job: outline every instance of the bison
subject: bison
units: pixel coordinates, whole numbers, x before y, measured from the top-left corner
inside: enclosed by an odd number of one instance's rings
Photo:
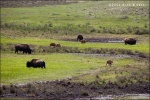
[[[61,47],[61,45],[60,44],[56,44],[56,47]]]
[[[28,44],[16,44],[15,47],[15,53],[18,53],[18,51],[23,51],[23,55],[25,53],[31,54],[31,50],[32,51],[29,46]]]
[[[86,43],[87,41],[84,39],[79,42],[83,43]]]
[[[79,41],[83,40],[83,36],[82,35],[78,35],[77,37],[77,41]]]
[[[55,43],[51,43],[50,46],[51,47],[55,47],[57,45]]]
[[[32,59],[31,61],[27,61],[26,66],[26,67],[31,68],[29,67],[38,68],[46,68],[45,63],[43,60],[37,59]]]
[[[107,60],[106,65],[107,67],[107,65],[111,66],[113,62],[112,60]]]
[[[51,42],[50,47],[61,47],[61,45],[59,44],[52,43]]]
[[[128,38],[124,39],[124,41],[125,44],[135,45],[136,44],[136,40],[133,38]]]

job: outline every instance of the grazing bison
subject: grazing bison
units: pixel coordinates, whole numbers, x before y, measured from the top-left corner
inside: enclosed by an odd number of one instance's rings
[[[112,60],[108,60],[106,63],[106,67],[107,65],[111,66],[113,62]]]
[[[45,63],[43,60],[37,59],[32,59],[31,61],[27,61],[26,66],[26,67],[30,68],[28,67],[39,68],[46,68]]]
[[[79,42],[83,43],[86,43],[87,41],[84,39]]]
[[[55,43],[51,43],[50,46],[51,47],[55,47],[57,45]]]
[[[136,40],[133,38],[127,38],[125,39],[124,40],[125,44],[135,45],[136,44]]]
[[[82,35],[78,35],[77,37],[77,41],[79,41],[83,40],[83,36]]]
[[[23,51],[23,55],[25,53],[31,54],[31,50],[32,51],[29,46],[28,44],[18,44],[16,45],[15,46],[15,53],[18,53],[18,51]]]

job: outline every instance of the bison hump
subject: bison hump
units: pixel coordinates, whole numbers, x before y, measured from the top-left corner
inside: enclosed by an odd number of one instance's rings
[[[36,63],[45,62],[42,60],[36,60]]]

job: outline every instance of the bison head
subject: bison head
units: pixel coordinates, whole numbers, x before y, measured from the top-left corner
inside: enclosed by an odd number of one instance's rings
[[[82,35],[78,35],[77,37],[77,41],[79,41],[83,40],[83,36]]]
[[[32,66],[32,64],[29,60],[28,62],[27,60],[26,67],[28,67],[28,68]]]
[[[31,54],[32,50],[30,49],[28,49],[28,54]]]

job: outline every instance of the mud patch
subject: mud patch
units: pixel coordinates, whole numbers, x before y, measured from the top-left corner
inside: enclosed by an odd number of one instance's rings
[[[149,100],[150,99],[149,94],[126,94],[122,95],[106,95],[108,96],[101,95],[92,99],[97,100],[101,100],[106,99],[104,100],[109,99],[129,99],[127,100],[131,99],[129,100],[134,99],[143,99],[141,100],[145,99],[143,100]]]
[[[40,99],[64,99],[66,100],[82,98],[92,98],[96,97],[100,95],[111,95],[131,93],[139,93],[137,94],[144,93],[148,93],[149,91],[149,83],[142,83],[132,84],[125,87],[119,88],[121,87],[116,84],[109,83],[104,85],[105,84],[91,83],[87,84],[83,83],[78,83],[72,82],[72,79],[68,79],[66,80],[61,80],[41,82],[29,83],[24,85],[18,86],[20,85],[13,85],[7,86],[5,85],[1,86],[1,98],[21,98]]]
[[[124,38],[84,38],[88,41],[86,42],[96,42],[109,43],[123,43],[124,42]],[[61,40],[68,41],[72,41],[76,42],[78,40],[74,39],[68,39],[66,38]]]

